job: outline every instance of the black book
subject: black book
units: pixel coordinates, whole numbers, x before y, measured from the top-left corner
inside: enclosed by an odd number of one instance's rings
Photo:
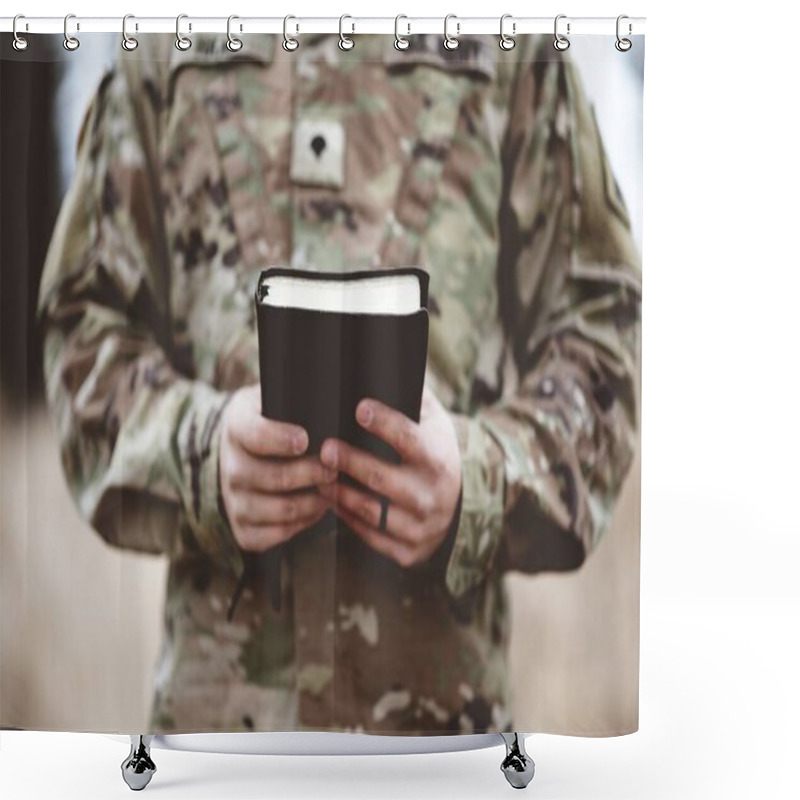
[[[335,437],[392,462],[399,463],[399,456],[390,446],[361,427],[354,418],[357,405],[364,396],[377,399],[418,422],[426,367],[428,336],[428,274],[422,269],[411,267],[373,271],[334,273],[276,267],[261,272],[255,294],[263,416],[268,418],[297,424],[306,429],[310,440],[306,454],[318,454],[325,438]],[[259,554],[245,553],[246,573],[255,573],[269,581],[273,608],[280,609],[280,563],[284,544]],[[241,588],[241,583],[229,613],[229,619]]]

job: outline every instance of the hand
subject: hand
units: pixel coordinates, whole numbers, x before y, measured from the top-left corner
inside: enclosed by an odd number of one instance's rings
[[[402,459],[398,466],[337,439],[326,439],[321,450],[322,464],[346,473],[366,487],[389,499],[385,533],[378,529],[381,513],[381,501],[363,491],[342,483],[328,483],[319,487],[320,494],[334,502],[334,511],[367,545],[405,567],[427,560],[445,539],[456,509],[461,488],[461,457],[455,430],[451,418],[432,392],[424,388],[419,423],[415,423],[403,414],[373,399],[363,399],[357,407],[356,418],[360,425],[392,446]]]
[[[254,385],[238,390],[225,407],[221,421],[221,438],[219,456],[221,492],[234,537],[241,548],[247,551],[264,551],[290,538],[319,520],[330,506],[329,502],[316,491],[316,487],[336,480],[337,472],[323,466],[317,456],[302,456],[308,446],[308,434],[301,426],[265,419],[260,412],[260,386]]]

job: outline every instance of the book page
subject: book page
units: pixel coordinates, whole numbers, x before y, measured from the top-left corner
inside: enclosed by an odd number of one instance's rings
[[[421,291],[418,277],[412,274],[376,275],[358,279],[340,280],[283,275],[273,275],[265,277],[261,284],[261,303],[265,305],[334,312],[388,314],[412,314],[421,308]]]

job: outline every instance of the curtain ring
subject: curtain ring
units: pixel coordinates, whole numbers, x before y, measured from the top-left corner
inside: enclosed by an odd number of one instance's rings
[[[446,49],[451,51],[457,49],[459,45],[457,37],[460,33],[460,22],[457,21],[456,26],[456,35],[454,36],[448,33],[448,23],[450,19],[457,18],[456,14],[449,14],[445,17],[444,24],[444,36],[443,45]]]
[[[353,19],[349,14],[344,14],[340,17],[339,24],[339,45],[340,49],[347,51],[353,48],[354,44],[354,40],[351,38],[344,35],[343,30],[343,23],[345,19]],[[355,24],[353,23],[351,32],[355,32]]]
[[[233,19],[239,19],[238,15],[229,15],[227,23],[227,41],[226,46],[229,51],[234,52],[238,52],[243,46],[243,41],[239,38],[233,36],[231,32],[231,24]],[[240,24],[240,32],[242,28]]]
[[[399,19],[409,19],[406,15],[402,14],[395,17],[395,39],[394,46],[397,50],[402,51],[406,50],[410,45],[409,39],[399,34]],[[408,35],[410,35],[410,23],[407,23]]]
[[[553,44],[555,49],[559,51],[564,51],[570,47],[570,40],[558,33],[558,23],[560,19],[565,19],[568,17],[564,14],[560,14],[555,17],[554,30],[555,38]],[[568,20],[567,25],[567,34],[570,34],[570,23]]]
[[[287,28],[289,19],[293,20],[297,18],[291,15],[287,15],[284,19],[283,30],[283,34],[284,40],[282,45],[285,50],[290,52],[296,50],[299,46],[299,41],[297,38],[289,36]]]
[[[625,52],[631,49],[632,43],[630,39],[620,37],[620,22],[624,19],[628,19],[628,15],[621,15],[617,18],[616,29],[616,36],[617,40],[615,44],[616,49],[621,52]],[[632,33],[632,27],[630,23],[628,23],[628,33]]]
[[[512,36],[510,36],[504,33],[504,23],[506,19],[512,18],[512,14],[503,14],[500,20],[500,37],[499,44],[500,48],[506,51],[513,49],[515,45],[515,39],[511,37],[516,35],[516,23],[512,21]]]
[[[180,23],[182,19],[188,18],[188,14],[179,14],[176,19],[176,36],[175,47],[181,51],[186,51],[191,47],[192,41],[187,37],[182,35],[180,31]],[[191,23],[189,23],[189,30],[191,33]]]
[[[130,14],[126,14],[123,18],[122,27],[122,40],[121,45],[124,50],[129,51],[135,50],[138,46],[138,39],[129,35],[127,32],[127,21],[134,18],[134,15]],[[136,25],[136,30],[138,30],[138,22]]]
[[[29,44],[28,40],[20,36],[17,30],[18,21],[21,19],[25,19],[25,15],[18,14],[14,17],[12,26],[13,38],[12,44],[15,50],[20,51],[26,50]],[[26,31],[28,26],[26,22]]]
[[[64,37],[63,46],[66,50],[71,51],[77,50],[80,45],[80,41],[75,37],[71,36],[68,31],[68,24],[70,19],[76,18],[76,14],[67,14],[64,19]],[[76,29],[79,30],[79,24],[78,22]]]

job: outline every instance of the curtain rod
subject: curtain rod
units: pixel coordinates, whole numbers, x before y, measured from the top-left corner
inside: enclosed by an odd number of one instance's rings
[[[573,17],[559,15],[559,32],[564,35],[615,35],[617,28],[617,17]],[[81,33],[122,33],[122,17],[87,17],[69,15],[68,26],[70,35]],[[359,17],[347,15],[341,24],[344,34],[374,33],[395,34],[396,17]],[[454,34],[500,34],[500,17],[460,17],[456,16],[450,18],[448,29]],[[510,35],[554,32],[555,17],[522,17],[506,16],[503,29]],[[232,29],[236,34],[259,33],[283,34],[285,17],[243,17],[235,18]],[[340,17],[315,17],[293,16],[290,25],[291,34],[314,33],[338,34],[340,30]],[[181,14],[180,29],[183,36],[195,33],[227,33],[228,17],[198,17]],[[47,17],[23,16],[18,19],[17,32],[21,34],[65,33],[65,17]],[[176,33],[176,17],[133,17],[128,20],[128,33]],[[413,36],[414,33],[444,34],[444,17],[417,17],[403,16],[399,24],[400,34]],[[622,36],[645,34],[645,17],[629,17],[622,20]],[[12,32],[14,17],[0,17],[0,32]]]

